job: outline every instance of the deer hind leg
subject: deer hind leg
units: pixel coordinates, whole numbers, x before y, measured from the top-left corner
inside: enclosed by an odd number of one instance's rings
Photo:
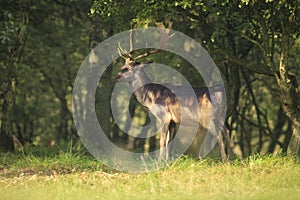
[[[226,161],[227,160],[226,151],[225,153],[225,148],[222,135],[223,130],[222,125],[221,127],[219,122],[218,124],[218,121],[214,123],[213,126],[210,126],[210,129],[213,136],[217,138],[217,140],[219,147],[221,155],[222,161]]]
[[[228,128],[225,127],[223,131],[222,132],[225,138],[226,143],[227,155],[227,159],[229,159],[229,160],[233,158],[233,153],[231,147],[231,141],[229,132]]]
[[[222,134],[219,134],[217,137],[217,141],[220,149],[222,160],[222,161],[226,161],[227,157],[225,151],[224,142],[223,141]]]

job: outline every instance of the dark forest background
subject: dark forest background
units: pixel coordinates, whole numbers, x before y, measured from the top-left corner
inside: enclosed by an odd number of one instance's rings
[[[300,96],[298,83],[300,79],[300,18],[300,0],[207,0],[160,1],[126,0],[120,1],[104,0],[92,1],[70,0],[23,0],[17,1],[8,0],[0,2],[0,97],[0,149],[7,151],[12,151],[19,146],[28,147],[32,146],[49,147],[71,143],[80,143],[72,117],[72,90],[77,71],[84,59],[93,47],[113,35],[133,28],[143,28],[155,26],[155,22],[174,22],[173,29],[190,36],[203,45],[217,64],[226,85],[228,106],[226,123],[232,142],[231,146],[236,154],[241,157],[246,157],[255,153],[266,154],[287,153],[300,154]],[[99,91],[96,96],[98,102],[108,108],[110,104],[110,92],[114,85],[114,78],[122,65],[122,60],[118,60],[106,72],[99,84]],[[98,111],[98,119],[111,140],[121,140],[130,145],[130,138],[115,126],[109,108]],[[198,78],[184,61],[173,58],[168,65],[183,73],[194,84],[199,84]],[[144,112],[144,108],[133,102],[132,112]],[[154,60],[163,62],[164,56],[156,56]],[[134,142],[133,145],[144,147],[144,142]],[[157,137],[147,143],[155,146]]]

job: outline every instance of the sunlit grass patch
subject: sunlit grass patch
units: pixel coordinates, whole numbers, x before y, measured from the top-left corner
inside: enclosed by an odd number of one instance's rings
[[[1,154],[0,171],[0,195],[1,199],[271,199],[297,199],[300,195],[300,163],[298,158],[280,156],[276,157],[268,156],[253,156],[246,159],[236,160],[224,163],[220,161],[211,159],[197,160],[185,156],[178,159],[168,166],[161,169],[146,173],[130,174],[109,169],[100,162],[85,154],[76,154],[59,152],[48,156],[34,156],[33,154],[21,155],[11,154],[7,155]]]

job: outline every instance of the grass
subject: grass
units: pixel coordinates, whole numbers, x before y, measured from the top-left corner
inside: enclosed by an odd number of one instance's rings
[[[38,155],[33,153],[17,154],[0,154],[0,199],[121,199],[286,199],[300,199],[300,162],[299,158],[286,157],[282,156],[275,157],[267,156],[255,156],[242,160],[236,160],[227,163],[206,159],[201,161],[197,161],[188,157],[182,157],[164,169],[142,174],[131,174],[115,171],[106,167],[88,155],[80,153],[67,152],[60,152],[47,155]]]

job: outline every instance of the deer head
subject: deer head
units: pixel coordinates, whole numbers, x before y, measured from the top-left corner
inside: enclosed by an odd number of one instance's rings
[[[142,75],[140,74],[143,73],[142,68],[143,68],[145,64],[143,63],[139,63],[132,61],[127,61],[129,62],[125,62],[125,63],[121,68],[120,72],[118,74],[115,79],[115,81],[120,82],[131,82]]]

